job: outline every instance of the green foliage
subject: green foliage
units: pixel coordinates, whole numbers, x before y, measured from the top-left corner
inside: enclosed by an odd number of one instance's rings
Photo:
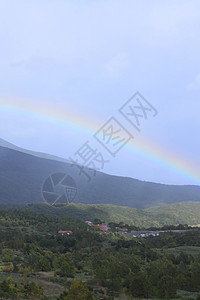
[[[5,249],[3,249],[2,254],[2,261],[7,262],[12,262],[14,258],[14,254],[12,250],[7,248]]]
[[[92,300],[93,298],[86,284],[83,284],[82,281],[78,281],[74,283],[73,283],[70,288],[65,299],[68,300]]]
[[[67,276],[72,277],[74,273],[75,269],[72,259],[70,254],[60,254],[54,261],[54,266],[56,270],[56,274],[62,276]]]
[[[5,297],[11,299],[9,298],[17,299],[18,297],[20,298],[29,299],[33,297],[37,297],[37,299],[44,299],[43,291],[36,283],[32,282],[31,282],[27,284],[19,283],[21,284],[12,283],[12,281],[8,279],[9,280],[0,281],[0,297],[4,298]]]
[[[39,212],[43,214],[55,216],[63,216],[74,219],[81,220],[90,220],[99,223],[103,221],[112,225],[118,223],[126,224],[141,228],[158,227],[156,228],[166,225],[186,224],[195,225],[200,224],[200,202],[183,202],[165,206],[149,208],[150,209],[138,209],[130,207],[107,204],[76,204],[72,203],[68,204],[57,204],[53,206],[49,206],[43,203],[28,204],[24,204],[13,206],[14,208],[22,210],[28,210],[33,211],[37,213]]]
[[[2,249],[0,264],[1,270],[7,270],[8,274],[14,269],[22,275],[22,283],[7,280],[7,281],[0,280],[0,297],[17,299],[18,296],[27,299],[34,297],[44,298],[42,289],[30,282],[30,276],[44,276],[39,272],[48,272],[49,281],[54,280],[70,288],[68,293],[63,292],[59,299],[94,299],[95,290],[100,290],[107,298],[117,296],[123,291],[132,297],[138,298],[148,298],[170,299],[174,298],[179,290],[196,293],[200,290],[200,256],[197,250],[200,245],[200,229],[180,225],[176,228],[189,230],[178,232],[165,232],[156,237],[136,238],[127,237],[115,232],[120,223],[111,223],[113,231],[104,233],[97,229],[89,226],[82,221],[74,220],[61,216],[55,217],[35,213],[28,211],[1,210],[0,215],[0,249]],[[57,234],[60,229],[73,231],[72,236]],[[128,231],[137,228],[125,225]],[[175,229],[174,225],[167,228]],[[191,250],[195,247],[195,251]]]

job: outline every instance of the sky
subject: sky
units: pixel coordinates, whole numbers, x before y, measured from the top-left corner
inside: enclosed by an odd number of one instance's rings
[[[89,146],[107,160],[101,171],[111,174],[131,177],[148,181],[170,184],[200,184],[200,142],[199,138],[200,120],[200,54],[200,2],[196,0],[168,0],[164,1],[154,0],[100,0],[71,1],[65,0],[15,0],[0,0],[0,137],[23,148],[44,152],[67,158],[77,158],[81,148],[87,141]],[[98,140],[96,134],[111,117],[118,122],[134,137],[113,156]],[[141,127],[140,133],[118,110],[138,91],[158,113],[154,116],[151,111],[147,119],[140,117]]]

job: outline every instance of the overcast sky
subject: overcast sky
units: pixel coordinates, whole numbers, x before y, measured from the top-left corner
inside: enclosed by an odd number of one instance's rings
[[[50,153],[67,158],[72,155],[87,141],[111,161],[105,165],[103,171],[107,173],[132,177],[144,180],[175,184],[197,184],[198,182],[190,172],[178,169],[175,165],[176,157],[181,157],[181,161],[188,166],[194,165],[199,172],[199,185],[200,183],[200,141],[199,137],[200,119],[200,0],[169,0],[165,1],[147,0],[89,0],[82,1],[52,0],[14,0],[0,0],[0,100],[0,137],[24,148]],[[142,143],[142,150],[134,149],[134,144],[124,146],[114,158],[94,140],[93,134],[113,115],[135,138],[135,145]],[[118,110],[137,90],[158,110],[157,116],[148,118],[144,123],[140,134],[119,114]],[[71,122],[65,124],[23,111],[22,107],[25,102],[31,107],[34,103],[38,108],[42,105],[54,107],[59,111],[68,111],[75,124],[80,116],[83,125],[84,119],[91,131],[79,128]],[[21,110],[6,109],[2,104],[10,99],[16,103]],[[149,154],[154,144],[154,158]],[[157,160],[157,151],[162,158]]]

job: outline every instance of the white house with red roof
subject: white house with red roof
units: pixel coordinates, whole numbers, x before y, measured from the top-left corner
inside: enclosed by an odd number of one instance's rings
[[[58,234],[60,234],[65,235],[63,234],[70,235],[74,233],[71,231],[64,231],[60,230],[59,232],[58,230]]]

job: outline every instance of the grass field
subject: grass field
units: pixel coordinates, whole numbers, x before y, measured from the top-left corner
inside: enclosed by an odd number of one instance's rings
[[[168,251],[176,256],[180,254],[181,252],[185,254],[190,255],[196,256],[200,255],[200,247],[194,246],[181,246],[179,247],[173,248],[169,248]]]

